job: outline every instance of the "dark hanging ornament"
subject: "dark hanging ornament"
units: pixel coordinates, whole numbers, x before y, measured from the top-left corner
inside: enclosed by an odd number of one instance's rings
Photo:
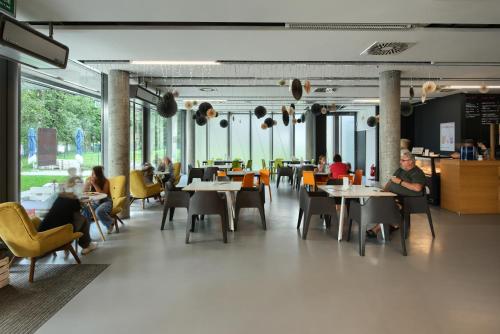
[[[261,106],[257,106],[254,111],[255,116],[259,119],[263,117],[267,114],[267,111],[265,107]]]
[[[177,110],[177,104],[173,95],[171,92],[167,92],[160,99],[157,106],[157,111],[160,116],[167,118],[173,117],[176,114]]]
[[[303,91],[302,85],[299,79],[294,79],[292,82],[292,86],[291,88],[293,97],[297,100],[297,101],[301,99]]]
[[[300,119],[302,123],[305,123],[306,119],[305,114],[302,114]]]
[[[274,122],[272,118],[269,117],[264,120],[264,124],[266,124],[268,128],[271,128],[274,124]]]
[[[378,121],[376,117],[374,116],[370,116],[367,120],[367,125],[370,127],[375,127],[377,125]]]
[[[227,120],[226,119],[222,119],[220,122],[220,126],[223,128],[227,128],[229,124]]]
[[[201,115],[201,116],[196,118],[195,120],[197,125],[202,126],[206,125],[207,121],[207,118],[205,116]]]
[[[321,110],[322,106],[320,104],[316,103],[314,103],[311,107],[311,109],[310,109],[312,113],[316,116],[320,114],[321,114]]]
[[[207,114],[208,110],[213,109],[212,105],[211,104],[207,102],[204,102],[199,105],[198,110],[203,116],[207,117]]]
[[[288,126],[290,121],[290,117],[285,107],[285,110],[282,110],[282,116],[283,124],[286,126]]]

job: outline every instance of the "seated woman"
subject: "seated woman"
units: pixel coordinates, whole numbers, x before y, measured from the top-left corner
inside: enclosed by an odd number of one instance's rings
[[[330,178],[335,179],[339,178],[340,175],[344,175],[348,174],[349,170],[349,166],[343,163],[342,164],[342,159],[340,155],[339,154],[335,154],[334,159],[334,163],[330,165]]]
[[[85,255],[97,248],[97,244],[95,242],[91,242],[91,238],[89,232],[89,223],[85,217],[81,215],[80,211],[81,209],[79,200],[72,194],[68,193],[60,194],[55,201],[47,214],[38,227],[38,231],[41,232],[72,223],[74,232],[80,232],[84,235],[78,239],[78,243],[82,249],[81,254]]]
[[[328,166],[326,162],[326,158],[324,155],[320,155],[318,159],[318,167],[316,168],[316,172],[323,173],[329,172],[328,171]]]
[[[92,175],[87,179],[84,187],[84,191],[90,191],[95,192],[102,193],[107,195],[107,197],[99,201],[99,203],[92,203],[92,206],[95,211],[97,217],[106,227],[108,231],[108,234],[111,234],[113,230],[113,220],[110,216],[110,213],[112,210],[113,205],[110,194],[110,184],[108,179],[104,175],[102,166],[94,166],[92,169]],[[88,208],[84,208],[84,214],[88,219],[92,219],[91,213],[89,212]]]
[[[173,187],[174,173],[173,164],[170,158],[169,157],[165,157],[163,161],[163,172],[165,172],[165,174],[163,177],[162,183],[165,185],[167,182],[171,182],[173,184],[171,184]]]
[[[143,165],[142,170],[145,184],[151,184],[153,183],[154,169],[154,168],[150,163],[146,162]]]

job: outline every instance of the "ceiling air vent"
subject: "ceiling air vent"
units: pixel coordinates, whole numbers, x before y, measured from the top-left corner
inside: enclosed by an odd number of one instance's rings
[[[288,23],[284,26],[288,29],[299,30],[334,30],[357,31],[374,31],[397,30],[412,30],[415,26],[411,24],[376,24],[354,23]]]
[[[318,93],[334,93],[337,89],[338,88],[330,87],[319,87],[313,90],[315,91],[313,92]]]
[[[416,43],[396,42],[375,42],[369,47],[360,54],[363,55],[395,55],[401,53],[409,48]]]

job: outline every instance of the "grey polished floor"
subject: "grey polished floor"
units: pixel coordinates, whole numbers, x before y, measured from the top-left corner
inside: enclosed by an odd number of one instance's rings
[[[214,217],[202,224],[192,236],[193,244],[184,244],[186,211],[180,209],[168,230],[160,231],[161,207],[154,202],[143,211],[137,205],[121,234],[114,234],[93,253],[82,260],[86,263],[110,263],[110,267],[42,327],[38,333],[217,333],[434,333],[500,333],[500,216],[460,216],[441,210],[433,210],[437,238],[433,241],[424,217],[414,216],[408,245],[409,257],[402,257],[398,235],[390,243],[368,242],[365,257],[359,257],[357,250],[357,232],[353,241],[337,243],[335,226],[331,232],[325,230],[318,219],[312,224],[307,241],[303,241],[295,228],[298,210],[296,193],[284,184],[278,192],[273,186],[273,202],[267,204],[268,231],[261,230],[257,210],[243,210],[239,232],[230,234],[229,244],[222,244],[218,218]],[[54,261],[63,261],[63,256],[58,256]]]

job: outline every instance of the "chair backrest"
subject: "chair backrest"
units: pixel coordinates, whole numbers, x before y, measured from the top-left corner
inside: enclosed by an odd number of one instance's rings
[[[275,168],[278,168],[283,167],[283,159],[279,158],[277,159],[275,159],[274,162]]]
[[[226,177],[227,175],[228,174],[224,171],[221,170],[217,171],[217,176],[220,177]]]
[[[214,177],[215,174],[216,176],[219,169],[216,167],[208,167],[206,168],[205,168],[202,180],[205,181],[212,181]]]
[[[267,169],[262,169],[258,172],[260,172],[260,182],[264,184],[265,185],[270,185],[270,171]]]
[[[245,188],[250,188],[254,187],[254,173],[248,173],[244,175],[242,182],[242,187]]]
[[[337,179],[341,180],[345,177],[348,177],[349,180],[352,184],[354,180],[354,176],[349,174],[341,174],[337,176]]]
[[[306,185],[315,186],[315,182],[314,173],[313,171],[303,171],[303,175],[302,173],[303,179],[303,184]]]
[[[192,183],[192,182],[194,178],[198,178],[202,179],[204,174],[204,168],[193,168],[189,171],[188,178],[188,184]]]
[[[315,167],[311,165],[306,165],[302,167],[302,171],[314,171]]]
[[[125,196],[126,177],[123,175],[113,177],[109,178],[110,188],[110,194],[113,201],[116,199],[120,198]]]
[[[343,185],[343,180],[341,179],[329,179],[326,184],[329,185]]]
[[[266,169],[266,163],[265,159],[261,159],[262,169]]]
[[[214,160],[207,160],[207,166],[213,166],[214,164]]]
[[[145,183],[143,178],[143,174],[141,170],[133,170],[131,171],[130,172],[130,192],[133,197],[140,198],[145,197],[147,192]]]
[[[180,176],[181,170],[181,163],[179,162],[173,164],[174,183],[175,186],[180,180],[181,174]]]
[[[241,162],[239,160],[236,160],[232,161],[232,166],[233,170],[236,168],[241,168]]]
[[[200,162],[201,161],[197,160],[197,167],[200,168],[201,168]]]
[[[192,214],[221,214],[225,211],[225,207],[226,200],[220,196],[217,192],[207,191],[197,191],[191,197],[189,205],[189,212]]]
[[[25,210],[20,204],[12,202],[8,202],[0,204],[0,237],[5,243],[13,254],[18,257],[31,257],[36,250],[37,244],[35,239],[37,234],[37,232]]]
[[[362,183],[363,170],[361,169],[356,169],[355,174],[354,173],[353,185],[361,185]]]
[[[252,160],[248,160],[245,167],[246,167],[247,170],[251,170],[252,168]]]
[[[398,207],[393,197],[370,197],[361,208],[361,217],[365,222],[374,224],[378,223],[387,224],[400,224],[402,217]]]

